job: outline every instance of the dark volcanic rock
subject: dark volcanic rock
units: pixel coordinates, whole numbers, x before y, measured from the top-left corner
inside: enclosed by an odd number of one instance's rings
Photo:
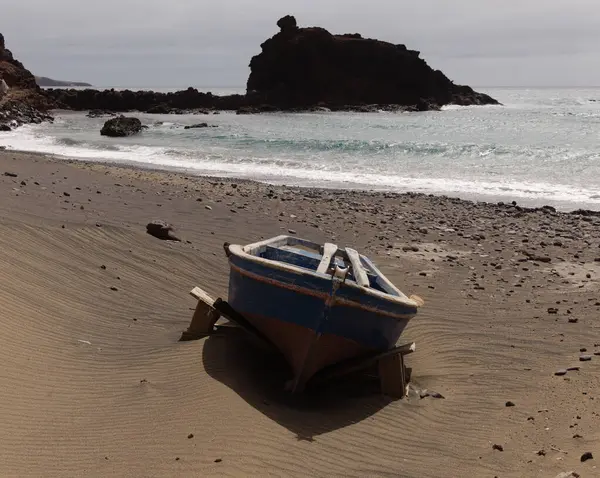
[[[86,116],[90,118],[94,118],[106,116],[113,116],[117,115],[113,112],[104,110],[90,110]]]
[[[385,110],[425,111],[438,109],[443,105],[451,103],[462,105],[499,104],[492,97],[473,91],[470,87],[456,85],[439,70],[434,70],[419,56],[419,52],[408,49],[404,46],[371,39],[364,39],[359,33],[334,35],[322,28],[298,28],[295,17],[287,15],[277,22],[281,31],[261,45],[262,52],[251,60],[246,95],[217,96],[190,88],[178,92],[162,93],[152,91],[49,89],[44,93],[62,108],[77,110],[103,109],[122,112],[134,110],[158,114],[179,113],[202,109],[219,110],[234,110],[241,114],[261,113],[270,111],[343,110],[366,112]]]
[[[174,235],[174,230],[173,226],[163,221],[159,220],[155,220],[146,225],[147,233],[159,239],[164,240],[180,241],[180,239]]]
[[[0,99],[0,123],[6,123],[12,127],[27,123],[38,123],[52,118],[45,112],[54,106],[54,102],[46,97],[36,83],[34,75],[24,67],[22,63],[15,59],[11,51],[6,48],[4,37],[0,32],[0,78],[4,79],[9,89],[7,93]]]
[[[453,103],[462,105],[485,104],[497,104],[496,100],[486,95],[475,92],[469,87],[456,85],[440,71],[431,69],[416,51],[410,50],[403,46],[371,39],[364,39],[358,35],[333,35],[323,28],[297,28],[295,18],[287,16],[278,21],[281,31],[261,45],[262,52],[250,61],[251,72],[247,85],[248,94],[258,95],[267,103],[277,105],[285,109],[297,107],[303,108],[319,104],[344,105],[364,105],[375,104],[415,106],[419,109],[429,109],[429,105],[442,105]]]
[[[207,128],[209,124],[205,123],[197,123],[199,124],[187,125],[183,128],[186,129],[204,128]]]
[[[106,121],[100,133],[102,135],[112,137],[123,137],[132,135],[138,133],[142,130],[142,125],[140,120],[136,118],[120,116]]]

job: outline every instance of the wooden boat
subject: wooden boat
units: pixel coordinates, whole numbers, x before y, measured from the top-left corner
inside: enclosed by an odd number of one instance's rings
[[[293,370],[294,378],[289,384],[292,390],[300,390],[315,373],[327,366],[368,353],[389,350],[394,346],[411,318],[415,316],[422,301],[418,298],[409,298],[391,283],[368,258],[349,248],[341,249],[330,243],[322,245],[292,236],[280,236],[245,246],[225,244],[225,249],[230,265],[228,304],[245,318],[282,352]]]

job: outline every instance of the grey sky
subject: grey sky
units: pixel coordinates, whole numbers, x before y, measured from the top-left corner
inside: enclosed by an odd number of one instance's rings
[[[404,44],[419,51],[432,67],[442,69],[454,82],[479,86],[600,86],[600,0],[228,0],[206,2],[201,0],[105,0],[94,2],[87,0],[6,0],[0,7],[0,32],[4,33],[7,45],[26,66],[37,74],[63,79],[88,81],[96,85],[133,86],[244,86],[247,78],[250,57],[260,52],[260,43],[277,32],[276,20],[287,13],[294,14],[301,26],[322,26],[335,33],[360,33],[365,36]]]

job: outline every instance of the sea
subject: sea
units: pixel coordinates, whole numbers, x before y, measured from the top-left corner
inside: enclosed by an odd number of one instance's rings
[[[435,194],[480,201],[515,202],[527,206],[551,205],[564,211],[580,208],[600,210],[600,88],[475,88],[499,100],[504,106],[445,107],[440,111],[416,113],[358,113],[336,112],[300,113],[271,113],[256,115],[237,115],[233,112],[222,112],[217,115],[157,115],[130,113],[149,126],[139,135],[117,139],[101,137],[100,130],[106,118],[86,118],[85,113],[58,111],[53,124],[28,125],[0,135],[0,144],[10,149],[47,153],[61,157],[179,171],[194,175],[242,178],[280,185]],[[197,88],[215,94],[243,93],[243,88]],[[187,130],[183,127],[201,122],[217,127]],[[155,88],[155,92],[176,90]]]

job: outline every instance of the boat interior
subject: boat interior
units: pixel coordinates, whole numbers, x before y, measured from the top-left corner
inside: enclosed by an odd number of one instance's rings
[[[404,297],[402,293],[392,284],[385,277],[367,257],[359,255],[354,249],[349,248],[341,249],[337,245],[329,243],[322,245],[302,239],[290,236],[281,236],[244,247],[245,252],[254,256],[302,268],[315,273],[333,275],[336,266],[342,268],[348,268],[346,279],[354,282],[363,287],[379,291],[390,295]]]

